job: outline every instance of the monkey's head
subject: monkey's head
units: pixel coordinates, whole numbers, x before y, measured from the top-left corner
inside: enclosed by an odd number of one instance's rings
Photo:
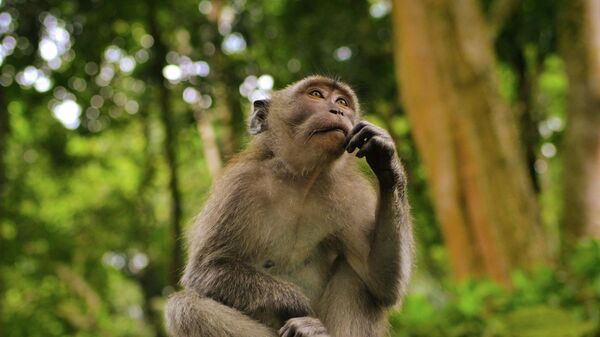
[[[254,109],[250,121],[250,133],[255,136],[261,145],[269,148],[276,155],[296,166],[312,166],[333,161],[343,154],[348,134],[359,119],[359,103],[355,93],[347,84],[333,79],[321,76],[310,76],[273,93],[271,99],[254,101],[253,105]]]

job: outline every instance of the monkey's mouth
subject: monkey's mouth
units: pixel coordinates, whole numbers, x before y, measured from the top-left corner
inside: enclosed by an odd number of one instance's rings
[[[313,134],[318,134],[332,132],[340,132],[346,137],[348,132],[347,130],[341,127],[333,126],[331,127],[321,128],[314,131],[313,130]]]

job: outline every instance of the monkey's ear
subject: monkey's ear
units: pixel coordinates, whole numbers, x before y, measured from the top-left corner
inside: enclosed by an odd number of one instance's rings
[[[250,122],[249,127],[250,134],[255,135],[264,131],[267,129],[267,125],[266,120],[270,104],[270,100],[265,99],[263,100],[257,100],[253,102],[253,112],[250,118]]]

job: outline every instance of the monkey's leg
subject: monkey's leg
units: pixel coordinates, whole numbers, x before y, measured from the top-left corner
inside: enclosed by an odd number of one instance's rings
[[[209,298],[204,298],[200,296],[192,290],[183,290],[176,293],[170,297],[165,309],[165,317],[167,330],[170,336],[175,337],[278,337],[275,331],[243,314],[237,310],[226,306]]]
[[[337,261],[334,273],[327,286],[319,302],[318,309],[318,315],[321,319],[332,337],[379,337],[384,335],[388,327],[385,311],[381,306],[374,302],[373,297],[369,294],[365,285],[361,279],[345,260]]]

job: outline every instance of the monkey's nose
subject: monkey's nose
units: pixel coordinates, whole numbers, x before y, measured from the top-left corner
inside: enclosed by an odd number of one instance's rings
[[[343,116],[345,114],[341,111],[336,109],[330,109],[329,112],[334,114]]]

